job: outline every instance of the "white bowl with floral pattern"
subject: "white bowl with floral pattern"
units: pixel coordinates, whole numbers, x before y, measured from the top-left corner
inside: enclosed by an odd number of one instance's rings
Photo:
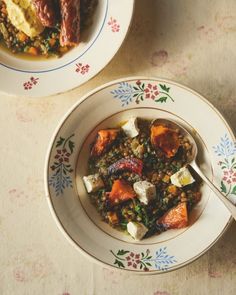
[[[40,59],[36,60],[30,59],[23,59],[4,50],[0,50],[0,91],[11,95],[37,97],[47,96],[67,91],[81,85],[93,77],[107,65],[117,52],[124,40],[129,28],[133,14],[134,4],[134,0],[99,0],[93,16],[93,21],[90,27],[86,30],[84,38],[79,45],[65,54],[60,58]]]
[[[221,190],[230,200],[236,203],[236,149],[234,135],[222,115],[201,95],[186,87],[171,81],[155,78],[129,78],[111,82],[94,90],[78,101],[62,120],[54,134],[50,145],[46,163],[45,176],[45,185],[47,198],[51,212],[58,226],[65,237],[79,250],[95,261],[109,267],[130,271],[140,274],[149,273],[160,273],[176,269],[193,261],[207,251],[221,236],[227,228],[231,220],[231,215],[218,199],[204,183],[201,189],[203,197],[190,215],[190,222],[188,227],[183,229],[169,230],[161,234],[139,241],[135,241],[129,236],[112,228],[101,220],[99,215],[90,201],[83,184],[82,178],[87,172],[87,162],[89,155],[89,147],[98,129],[115,126],[133,116],[151,119],[162,117],[173,120],[181,124],[193,134],[199,146],[198,162],[205,173]]]

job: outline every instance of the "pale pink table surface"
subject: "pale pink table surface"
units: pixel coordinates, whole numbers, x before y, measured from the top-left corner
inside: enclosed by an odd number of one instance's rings
[[[44,192],[43,173],[45,156],[49,141],[54,130],[64,113],[87,91],[108,81],[125,76],[142,75],[168,78],[184,84],[200,92],[221,111],[234,130],[236,130],[236,0],[231,0],[177,0],[137,0],[132,27],[124,44],[112,61],[100,74],[83,86],[70,92],[52,97],[39,99],[19,98],[0,95],[0,125],[1,143],[0,147],[1,161],[1,177],[0,194],[1,198],[0,215],[0,295],[32,294],[37,295],[104,295],[108,294],[147,295],[236,295],[236,225],[235,221],[222,238],[204,255],[193,263],[179,270],[161,275],[140,277],[108,270],[92,263],[74,249],[64,238],[57,228],[49,211]]]

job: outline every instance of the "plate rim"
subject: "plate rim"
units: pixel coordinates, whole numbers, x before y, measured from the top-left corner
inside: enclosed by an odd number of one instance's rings
[[[52,216],[56,223],[57,227],[63,235],[75,249],[87,257],[90,261],[110,269],[122,272],[124,271],[139,275],[158,275],[169,272],[177,270],[193,262],[199,258],[207,252],[216,242],[222,238],[226,231],[232,223],[233,219],[231,215],[221,232],[212,243],[207,246],[204,250],[197,255],[175,267],[162,271],[158,270],[150,272],[138,271],[126,268],[120,269],[112,265],[102,261],[95,257],[91,255],[78,245],[74,240],[67,232],[63,225],[58,218],[53,206],[52,203],[49,190],[48,181],[49,163],[52,149],[56,139],[62,127],[73,111],[75,111],[80,105],[82,103],[92,95],[104,89],[116,84],[123,82],[142,80],[148,80],[167,83],[174,85],[183,89],[193,94],[198,97],[202,100],[210,107],[211,107],[223,122],[225,126],[228,130],[234,141],[236,140],[233,130],[230,125],[218,109],[208,100],[199,92],[183,84],[170,79],[160,78],[152,76],[129,76],[110,81],[101,85],[86,93],[72,105],[59,121],[53,133],[49,142],[45,159],[44,172],[44,185],[46,196],[47,201]]]

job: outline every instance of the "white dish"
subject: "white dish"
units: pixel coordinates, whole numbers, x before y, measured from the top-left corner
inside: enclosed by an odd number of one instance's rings
[[[99,0],[93,18],[93,22],[86,32],[82,42],[78,46],[71,50],[62,57],[57,59],[53,58],[46,60],[29,60],[20,58],[6,51],[0,51],[0,91],[11,95],[37,97],[47,96],[67,91],[79,86],[89,80],[105,67],[119,49],[126,35],[130,25],[132,17],[134,4],[134,0]]]
[[[170,81],[153,78],[128,78],[106,84],[89,93],[72,108],[63,119],[52,138],[46,163],[45,178],[45,183],[47,198],[52,214],[64,236],[78,249],[96,261],[108,266],[140,273],[159,273],[176,269],[191,262],[207,251],[225,231],[231,220],[231,215],[218,199],[204,183],[202,187],[202,198],[191,214],[190,224],[187,228],[179,230],[169,230],[161,234],[136,242],[129,236],[112,228],[101,220],[94,207],[90,202],[81,178],[86,174],[89,145],[94,137],[97,130],[103,127],[111,127],[133,116],[148,118],[153,118],[163,117],[171,119],[181,124],[193,134],[199,145],[199,164],[206,174],[230,199],[235,201],[236,187],[236,166],[235,157],[236,151],[234,135],[225,120],[211,104],[199,94],[186,87]],[[212,128],[217,131],[212,133]]]

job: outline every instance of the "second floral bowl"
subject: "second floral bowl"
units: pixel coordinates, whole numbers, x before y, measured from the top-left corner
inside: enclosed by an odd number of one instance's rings
[[[0,84],[0,91],[12,95],[34,97],[40,97],[58,94],[75,88],[81,85],[93,77],[107,65],[114,56],[122,44],[128,31],[132,18],[134,6],[134,0],[103,0],[98,2],[93,15],[92,22],[84,34],[83,39],[80,44],[65,54],[60,58],[39,59],[25,58],[21,58],[6,51],[0,48],[0,80],[5,82]],[[110,44],[104,48],[104,44]]]

